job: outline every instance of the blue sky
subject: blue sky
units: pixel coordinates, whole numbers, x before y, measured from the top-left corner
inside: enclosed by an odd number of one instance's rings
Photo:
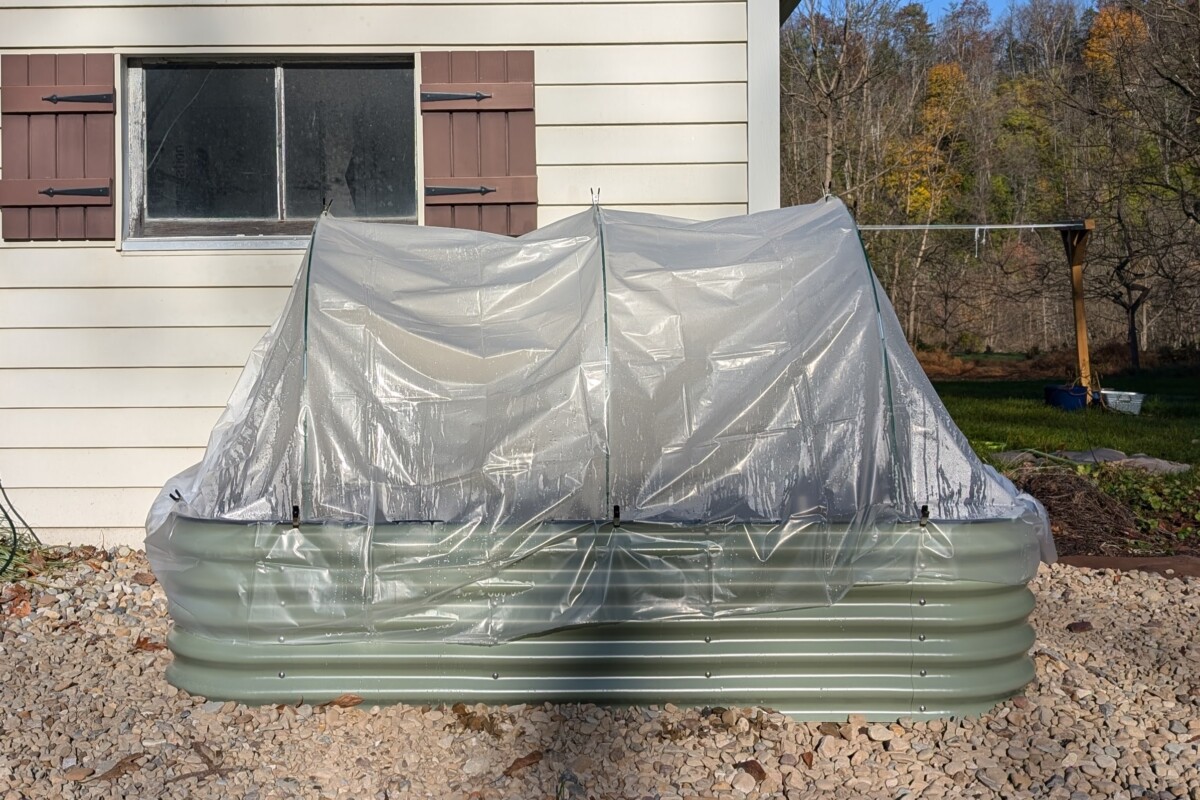
[[[937,23],[948,7],[953,4],[956,0],[921,0],[922,4],[926,8],[929,19],[932,23]],[[993,0],[987,3],[992,15],[993,21],[1007,6],[1007,0]]]
[[[930,21],[936,23],[940,18],[946,9],[951,4],[951,0],[924,0],[923,4],[927,11]]]

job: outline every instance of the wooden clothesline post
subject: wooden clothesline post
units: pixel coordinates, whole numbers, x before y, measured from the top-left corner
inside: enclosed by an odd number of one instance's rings
[[[1080,384],[1087,389],[1086,402],[1090,404],[1092,400],[1093,378],[1091,373],[1083,288],[1083,266],[1086,259],[1088,238],[1095,227],[1094,219],[1085,219],[1075,222],[1057,223],[1001,224],[938,224],[859,225],[859,230],[876,231],[920,230],[974,230],[977,235],[980,230],[1029,229],[1055,229],[1060,232],[1066,253],[1070,270],[1076,339],[1077,363]]]
[[[1094,228],[1094,219],[1082,220],[1076,227],[1062,229],[1061,234],[1070,269],[1075,328],[1078,373],[1080,384],[1087,390],[1086,403],[1090,404],[1092,400],[1093,381],[1091,372],[1083,288],[1083,265],[1087,255],[1087,245],[1090,233]]]

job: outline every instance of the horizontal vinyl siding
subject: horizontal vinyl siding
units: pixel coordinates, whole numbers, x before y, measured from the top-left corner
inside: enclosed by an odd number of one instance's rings
[[[35,9],[58,8],[86,9],[100,7],[126,8],[131,7],[158,7],[179,5],[179,0],[4,0],[8,8],[31,8]],[[254,0],[254,2],[241,4],[265,7],[280,6],[328,6],[331,0]],[[515,3],[494,2],[490,0],[476,0],[461,4],[477,6],[496,5],[539,5],[562,4],[564,0],[521,0]],[[412,6],[431,5],[420,1],[404,4],[389,0],[353,0],[352,5],[362,7],[408,5]],[[219,7],[237,4],[232,0],[190,0],[190,5]],[[723,3],[729,0],[654,0],[655,2],[688,4],[707,3]],[[627,5],[631,0],[575,0],[597,5]],[[452,3],[456,0],[437,0],[442,4]]]
[[[747,206],[746,3],[723,0],[457,2],[403,3],[369,0],[348,5],[310,0],[259,0],[241,3],[147,0],[41,0],[0,5],[0,52],[111,52],[120,56],[189,54],[413,53],[430,49],[530,49],[535,50],[539,225],[585,210],[595,187],[608,207],[702,219],[745,213]],[[108,243],[0,243],[0,474],[18,508],[47,542],[136,543],[150,502],[167,478],[197,460],[250,349],[279,314],[303,258],[300,251],[120,252]]]
[[[673,216],[694,220],[711,220],[745,213],[745,206],[740,204],[670,205],[629,205],[612,204],[605,202],[603,206],[607,209]],[[546,225],[580,212],[590,209],[590,205],[547,206],[539,212],[540,223]]]
[[[705,84],[652,84],[564,86],[540,86],[535,90],[538,125],[588,125],[645,124],[705,122],[745,122],[746,88],[744,83],[709,83]]]
[[[640,202],[654,204],[675,204],[719,203],[731,200],[745,201],[746,169],[745,164],[655,165],[617,166],[601,165],[539,168],[539,172],[550,178],[541,192],[540,202],[549,205],[577,204],[589,202],[589,187],[599,187],[603,203],[620,205]]]
[[[149,252],[118,253],[110,246],[76,246],[73,242],[42,245],[10,244],[3,252],[0,270],[0,289],[193,287],[200,288],[286,288],[292,286],[303,257],[299,252],[274,252],[232,251],[227,253]],[[0,325],[8,324],[0,318]]]
[[[577,126],[540,126],[537,131],[537,150],[539,163],[544,166],[615,164],[680,164],[734,162],[744,163],[746,156],[746,125],[742,123],[719,124]]]
[[[745,41],[712,43],[557,46],[536,47],[535,68],[538,76],[547,76],[552,80],[539,80],[539,84],[628,84],[745,82],[747,72]]]
[[[96,328],[0,329],[0,369],[19,368],[158,367],[240,367],[245,363],[247,353],[266,331],[266,327],[253,326],[234,328],[188,327],[174,328]]]
[[[491,46],[515,49],[528,45],[569,43],[580,44],[746,41],[745,5],[741,2],[655,2],[602,4],[568,3],[395,4],[364,6],[330,3],[306,5],[301,12],[275,5],[220,4],[92,6],[85,9],[64,7],[10,8],[3,10],[5,24],[0,29],[0,48],[115,48],[309,47],[315,44],[361,47],[387,47],[402,42],[420,48],[449,47],[474,48]]]
[[[0,321],[7,328],[38,328],[109,327],[124,328],[218,326],[267,326],[279,315],[289,290],[277,288],[172,287],[168,288],[71,288],[59,289],[37,288],[7,290],[0,297]]]
[[[20,450],[98,448],[186,448],[203,446],[222,409],[216,407],[134,408],[29,408],[0,410],[0,440],[6,449]],[[19,454],[16,460],[6,461],[7,469],[2,475],[6,486],[25,486]]]
[[[151,504],[158,493],[158,488],[24,488],[9,490],[10,497],[22,514],[35,529],[76,528],[134,528],[143,525]]]
[[[204,445],[249,352],[281,310],[302,258],[296,252],[121,254],[112,248],[49,245],[8,248],[0,252],[0,451],[0,471],[14,503],[44,541],[55,543],[88,541],[106,546],[140,544],[149,502],[168,478],[201,459]]]
[[[13,369],[5,370],[0,379],[0,409],[29,408],[123,408],[212,407],[224,405],[240,372],[239,368],[187,367],[183,368]]]
[[[0,475],[21,471],[26,488],[50,489],[63,488],[123,488],[161,485],[166,479],[200,460],[203,455],[203,448],[164,448],[151,449],[127,448],[83,449],[16,449],[0,450]]]

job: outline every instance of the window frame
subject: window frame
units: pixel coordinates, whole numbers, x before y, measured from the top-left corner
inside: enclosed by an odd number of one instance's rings
[[[134,56],[125,61],[124,139],[124,208],[120,237],[123,250],[306,249],[316,217],[286,217],[286,132],[284,70],[291,67],[398,65],[409,67],[412,83],[412,135],[414,214],[407,217],[369,217],[372,222],[419,224],[422,211],[420,152],[421,124],[417,59],[414,53],[380,54],[349,53],[333,55],[301,54],[254,54]],[[218,218],[182,218],[146,219],[147,172],[146,157],[146,67],[165,65],[208,65],[272,66],[274,73],[275,121],[276,219]]]

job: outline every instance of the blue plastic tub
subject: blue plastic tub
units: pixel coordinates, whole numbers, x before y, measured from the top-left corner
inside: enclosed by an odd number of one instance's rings
[[[1081,410],[1085,408],[1087,403],[1087,390],[1084,386],[1072,385],[1048,385],[1044,387],[1045,404],[1067,411]]]

